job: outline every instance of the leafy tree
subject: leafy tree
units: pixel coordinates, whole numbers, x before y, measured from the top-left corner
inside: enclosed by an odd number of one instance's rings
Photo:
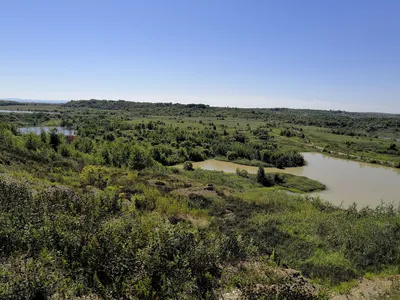
[[[59,134],[58,134],[56,129],[53,129],[50,134],[50,144],[56,152],[61,142],[61,140]]]
[[[75,143],[75,148],[85,153],[91,153],[94,147],[94,144],[92,139],[88,137],[81,137],[77,139]]]
[[[236,174],[239,176],[246,178],[250,177],[249,176],[247,170],[237,168],[236,170]]]
[[[61,156],[66,157],[70,157],[72,153],[69,145],[65,144],[64,144],[62,145],[61,145],[60,149],[59,153],[60,151]]]
[[[263,167],[261,165],[258,169],[257,174],[257,182],[263,185],[264,185],[266,180],[265,175],[265,171]]]
[[[265,172],[264,168],[261,165],[258,169],[257,174],[257,182],[263,185],[263,186],[270,187],[275,185],[275,183],[274,176],[270,174],[266,175]]]
[[[44,144],[47,144],[47,134],[42,128],[40,135],[41,142]]]
[[[97,166],[89,165],[83,168],[80,175],[80,179],[81,183],[83,186],[90,185],[95,186],[101,189],[103,189],[107,186],[108,176],[107,172],[105,168],[101,166]]]
[[[197,147],[190,149],[188,152],[189,159],[192,161],[198,162],[199,161],[203,161],[206,157],[206,156],[204,152],[204,148],[200,147]]]
[[[154,161],[150,154],[148,150],[138,145],[136,145],[131,148],[131,152],[129,158],[128,165],[131,169],[136,170],[141,170],[150,167],[154,165]]]
[[[32,133],[28,133],[26,136],[26,138],[25,145],[26,149],[31,150],[36,150],[38,149],[40,145],[40,141],[36,134]]]
[[[227,154],[228,161],[229,160],[234,160],[238,158],[238,154],[236,152],[232,151],[228,151]]]
[[[109,132],[107,133],[103,136],[104,139],[111,142],[115,140],[115,135],[113,133]]]
[[[185,161],[184,165],[183,166],[184,170],[189,171],[193,171],[194,169],[192,162],[188,161]]]

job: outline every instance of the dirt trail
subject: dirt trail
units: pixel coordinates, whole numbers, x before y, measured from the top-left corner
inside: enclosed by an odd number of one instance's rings
[[[350,290],[349,294],[343,295],[333,295],[330,299],[337,300],[349,300],[382,299],[400,299],[400,276],[395,276],[393,277],[382,278],[364,279],[360,281],[359,285]]]

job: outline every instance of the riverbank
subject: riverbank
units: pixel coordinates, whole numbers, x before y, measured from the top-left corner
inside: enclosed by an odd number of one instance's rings
[[[261,166],[265,168],[275,168],[275,166],[271,164],[265,163],[259,160],[255,160],[241,159],[230,160],[226,157],[221,156],[217,156],[212,159],[226,162],[230,162],[241,165],[258,167]]]
[[[302,152],[319,152],[334,157],[379,165],[395,168],[400,168],[400,158],[380,153],[375,153],[374,150],[382,147],[381,143],[374,138],[345,136],[323,132],[307,125],[304,129],[305,135],[311,139],[304,140],[282,136],[271,131],[271,134],[279,144],[284,141],[285,146],[291,146],[295,150]],[[389,149],[391,141],[392,142],[396,143],[396,141],[384,140],[385,147]],[[360,152],[365,152],[362,154],[356,154]]]
[[[312,148],[323,154],[342,159],[345,159],[358,162],[362,162],[372,164],[388,167],[393,168],[400,168],[400,162],[398,163],[391,161],[380,160],[362,156],[358,156],[353,154],[348,154],[331,150],[327,148],[323,148],[315,145],[311,145]]]
[[[335,205],[348,207],[355,203],[361,207],[367,206],[376,207],[382,203],[380,202],[390,203],[397,206],[400,200],[398,197],[398,187],[400,183],[400,170],[372,164],[337,158],[319,153],[311,153],[303,153],[308,164],[303,167],[288,168],[284,169],[270,168],[265,168],[266,174],[272,173],[287,174],[306,177],[311,180],[321,183],[326,186],[326,190],[316,190],[312,192],[312,196],[319,196]],[[244,170],[252,175],[257,173],[258,167],[241,165],[230,162],[211,159],[206,161],[193,163],[193,167],[208,170],[222,171],[230,173],[235,173],[237,169]],[[378,187],[374,183],[378,177],[381,181]],[[303,187],[300,190],[304,192],[308,189]],[[297,183],[296,186],[301,184]]]

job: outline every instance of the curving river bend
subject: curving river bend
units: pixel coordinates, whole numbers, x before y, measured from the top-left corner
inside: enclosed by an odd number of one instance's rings
[[[305,176],[323,183],[327,186],[327,190],[313,194],[318,195],[336,205],[342,205],[346,207],[355,202],[360,207],[368,205],[371,207],[375,207],[383,201],[387,203],[400,204],[400,169],[389,168],[381,166],[336,158],[318,153],[302,153],[308,164],[304,167],[288,168],[283,170],[274,168],[265,168],[265,172],[274,172],[287,173],[300,176]],[[246,166],[233,163],[215,160],[208,160],[206,161],[193,163],[194,167],[210,170],[214,170],[228,172],[235,172],[237,168],[244,169],[251,173],[256,173],[258,168],[250,166]]]

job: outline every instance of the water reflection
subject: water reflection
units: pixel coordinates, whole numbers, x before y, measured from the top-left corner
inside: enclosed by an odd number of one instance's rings
[[[51,132],[55,128],[57,132],[67,136],[75,136],[76,134],[75,130],[73,129],[63,127],[57,126],[59,127],[25,127],[19,128],[20,132],[25,134],[31,132],[39,135],[40,134],[42,130],[46,132],[47,133]]]
[[[320,181],[326,185],[328,190],[316,193],[325,199],[337,205],[343,204],[345,207],[355,202],[361,207],[367,205],[375,207],[383,201],[397,205],[400,203],[400,170],[366,163],[362,163],[343,159],[335,158],[318,153],[302,153],[308,163],[307,166],[295,168],[288,168],[284,170],[273,168],[266,168],[265,172],[277,172],[309,177],[309,178]],[[208,160],[206,161],[194,163],[194,167],[198,167],[203,169],[224,171],[233,173],[238,168],[247,170],[250,173],[257,173],[257,167],[245,166],[232,163],[214,160]]]
[[[19,110],[1,110],[0,108],[0,113],[11,113],[28,114],[32,114],[36,113],[37,114],[41,113],[46,114],[58,114],[58,112],[50,111],[37,111],[31,110],[33,111]]]

